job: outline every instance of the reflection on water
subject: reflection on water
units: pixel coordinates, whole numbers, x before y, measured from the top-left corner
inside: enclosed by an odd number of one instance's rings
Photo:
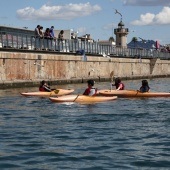
[[[169,110],[170,98],[153,98],[133,99],[119,98],[115,101],[91,104],[67,103],[52,103],[48,98],[34,97],[22,97],[19,92],[32,91],[37,91],[37,88],[24,88],[22,89],[16,89],[0,90],[0,169],[11,169],[20,170],[27,169],[31,170],[68,169],[129,169],[153,169],[162,170],[170,168],[169,156],[170,158],[170,136],[169,132],[170,124],[170,117]],[[152,91],[160,91],[169,92],[170,79],[154,79],[149,81],[150,86]],[[58,86],[58,88],[75,88],[75,94],[82,93],[86,87],[86,84],[71,85]],[[139,79],[134,81],[124,81],[126,89],[139,89],[141,82]],[[96,82],[96,87],[103,89],[109,88],[109,83],[100,83]]]

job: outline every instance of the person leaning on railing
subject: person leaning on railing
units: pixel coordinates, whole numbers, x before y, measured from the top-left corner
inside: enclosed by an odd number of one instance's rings
[[[50,29],[48,28],[46,28],[46,30],[44,34],[44,38],[47,39],[51,39]]]
[[[51,50],[52,48],[52,41],[50,41],[54,39],[53,38],[51,34],[51,30],[48,28],[46,28],[46,30],[44,34],[44,44],[45,50]]]
[[[41,36],[40,31],[40,27],[42,26],[38,25],[37,26],[35,29],[35,38],[40,38]]]
[[[42,36],[40,33],[40,27],[42,26],[38,25],[37,26],[35,29],[35,50],[40,50],[40,45],[41,47],[40,43],[41,45],[40,41],[40,39]]]
[[[50,31],[51,38],[55,40],[56,38],[54,32],[54,26],[51,26]]]
[[[64,36],[64,30],[61,30],[59,34],[58,35],[58,41],[60,42],[61,40],[61,43],[64,39],[63,34]]]
[[[39,31],[40,38],[43,38],[44,36],[43,28],[44,27],[40,26]]]

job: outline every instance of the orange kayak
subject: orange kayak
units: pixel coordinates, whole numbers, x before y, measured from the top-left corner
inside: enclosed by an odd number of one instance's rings
[[[106,89],[108,90],[100,90],[99,93],[100,95],[105,96],[113,96],[115,95],[119,97],[170,97],[170,93],[162,92],[147,92],[143,93],[137,90],[112,90]]]
[[[111,101],[117,99],[117,96],[108,97],[102,96],[94,96],[78,95],[64,95],[66,96],[56,97],[50,97],[49,99],[53,102],[100,102]]]
[[[54,90],[50,92],[44,92],[40,91],[36,92],[29,92],[21,93],[21,95],[26,96],[49,96],[47,97],[52,96],[60,96],[69,94],[73,92],[75,90],[71,89],[58,89]]]

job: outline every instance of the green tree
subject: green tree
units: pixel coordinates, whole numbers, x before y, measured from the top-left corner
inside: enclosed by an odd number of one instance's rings
[[[132,40],[133,44],[134,42],[134,47],[136,47],[136,42],[137,44],[138,38],[137,37],[133,37]]]
[[[109,40],[110,42],[114,42],[115,41],[113,37],[110,37]]]

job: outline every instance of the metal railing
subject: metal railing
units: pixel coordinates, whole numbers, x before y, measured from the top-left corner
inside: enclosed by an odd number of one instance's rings
[[[68,40],[68,39],[61,41],[57,39],[55,41],[54,39],[40,38],[30,34],[21,34],[9,32],[0,32],[0,48],[12,48],[17,49],[38,50],[45,50],[63,52],[75,52],[83,49],[87,53],[95,55],[95,54],[100,55],[104,55],[112,57],[116,56],[117,57],[124,57],[151,58],[170,59],[170,53],[164,52],[160,52],[157,50],[152,49],[132,48],[122,48],[109,45],[102,45],[97,42],[94,42],[82,41],[78,39],[74,39]]]

